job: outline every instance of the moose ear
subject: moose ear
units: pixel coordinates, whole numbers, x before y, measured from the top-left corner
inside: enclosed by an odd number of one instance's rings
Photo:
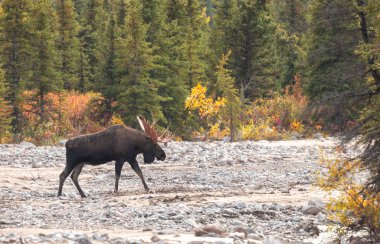
[[[143,121],[142,122],[143,118],[140,114],[138,117],[137,115],[137,119],[142,130],[146,132]]]

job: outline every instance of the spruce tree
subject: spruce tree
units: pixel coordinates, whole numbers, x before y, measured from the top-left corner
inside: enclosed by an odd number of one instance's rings
[[[274,45],[273,41],[274,27],[272,19],[271,19],[265,4],[257,0],[243,0],[238,2],[238,14],[234,21],[233,28],[230,34],[236,39],[230,48],[232,52],[230,65],[233,75],[236,79],[243,95],[245,99],[252,100],[256,98],[269,95],[275,86],[275,73],[273,55],[274,57]]]
[[[379,49],[380,45],[380,25],[379,21],[380,11],[380,7],[377,1],[373,0],[366,1],[360,0],[356,0],[356,16],[358,19],[361,41],[356,51],[366,64],[366,86],[359,87],[359,91],[355,91],[354,96],[345,96],[345,99],[351,100],[350,104],[356,104],[365,101],[364,107],[360,113],[360,118],[357,126],[348,133],[346,139],[350,139],[356,141],[359,137],[359,143],[365,146],[365,150],[358,157],[361,161],[363,165],[363,170],[371,173],[365,186],[372,197],[380,194],[380,130],[380,53]]]
[[[103,63],[101,78],[101,82],[97,83],[99,84],[96,88],[97,91],[101,92],[101,93],[105,99],[105,106],[107,114],[105,117],[105,121],[109,120],[114,112],[114,103],[116,102],[120,92],[120,83],[119,74],[116,67],[117,59],[117,43],[120,38],[120,30],[118,29],[115,14],[111,11],[107,27],[105,39],[105,47],[103,51],[103,55],[105,60]]]
[[[127,15],[127,7],[126,0],[118,0],[116,4],[116,16],[117,25],[120,27],[124,27],[125,23],[125,19]]]
[[[302,54],[304,50],[301,42],[307,28],[306,15],[306,10],[308,6],[308,0],[276,0],[269,3],[269,10],[276,23],[275,46],[275,62],[277,73],[277,85],[282,91],[287,86],[294,83],[294,78],[297,73],[303,73],[304,69],[302,60]]]
[[[9,103],[6,99],[6,93],[7,93],[5,81],[4,76],[4,72],[1,68],[0,71],[0,143],[3,143],[8,142],[11,136],[11,131],[12,127],[11,125],[12,119],[11,115],[12,111],[11,107]]]
[[[81,69],[80,90],[95,90],[101,81],[101,74],[104,58],[102,55],[106,43],[104,42],[106,30],[107,14],[104,10],[103,5],[103,0],[88,0],[86,8],[85,16],[81,23],[82,27],[79,35],[81,44],[82,51],[80,65],[81,63]]]
[[[27,0],[5,0],[2,5],[3,12],[0,23],[1,35],[0,41],[2,49],[3,68],[5,77],[6,84],[9,88],[9,94],[7,94],[8,99],[12,108],[12,121],[13,133],[18,134],[22,132],[22,115],[20,109],[21,94],[23,90],[23,83],[29,79],[29,75],[31,58],[30,52],[32,36],[31,29],[31,1]]]
[[[206,15],[206,10],[205,6],[201,4],[199,0],[187,0],[185,8],[185,20],[186,20],[183,31],[185,32],[183,48],[184,50],[184,59],[186,62],[186,80],[189,90],[199,82],[204,81],[202,82],[207,82],[207,75],[210,71],[207,64],[207,60],[210,55],[209,42],[209,19]]]
[[[169,21],[173,21],[177,22],[178,26],[185,26],[186,18],[186,8],[187,0],[166,0],[168,1],[167,8],[168,17]]]
[[[228,62],[229,56],[231,55],[231,51],[228,51],[226,54],[222,55],[218,65],[216,67],[216,74],[217,86],[220,92],[221,92],[221,96],[227,100],[227,103],[223,110],[224,117],[227,122],[230,132],[230,142],[236,140],[236,131],[240,123],[240,117],[242,110],[242,102],[240,98],[240,92],[236,87],[235,80],[232,76],[230,70],[226,67]]]
[[[205,5],[198,0],[179,0],[181,1],[168,0],[168,19],[179,28],[177,39],[177,46],[181,51],[180,56],[184,63],[185,71],[185,79],[188,91],[199,82],[206,82],[208,77],[207,77],[210,72],[210,68],[207,62],[210,56],[209,41],[209,19],[206,15],[206,10]]]
[[[156,58],[153,54],[152,44],[146,41],[147,36],[148,26],[142,19],[142,4],[137,0],[131,0],[127,8],[128,14],[125,25],[125,31],[126,35],[125,39],[120,42],[118,49],[118,56],[117,69],[122,72],[120,89],[121,93],[118,100],[118,108],[122,114],[125,124],[136,125],[136,115],[142,115],[148,118],[152,117],[158,120],[162,119],[162,109],[160,103],[163,99],[158,93],[158,89],[162,84],[157,80],[151,77],[151,72],[156,66]]]
[[[81,20],[81,16],[84,16],[86,11],[87,6],[87,2],[90,0],[73,0],[75,8],[76,15],[78,19],[78,22],[80,18]]]
[[[168,17],[167,6],[168,1],[156,0],[145,0],[143,3],[143,16],[145,23],[149,25],[147,33],[147,40],[153,44],[153,54],[157,57],[156,64],[157,64],[156,68],[152,70],[150,76],[163,84],[158,91],[161,96],[167,98],[162,101],[162,108],[164,117],[168,121],[163,121],[166,125],[170,125],[172,129],[177,129],[181,122],[184,109],[184,103],[187,92],[187,88],[185,82],[185,67],[182,54],[181,46],[183,39],[181,39],[180,27],[177,25],[177,21],[170,21]]]
[[[355,51],[361,37],[358,30],[357,21],[354,17],[355,7],[351,0],[337,1],[318,0],[312,3],[310,13],[310,27],[308,35],[307,50],[307,67],[308,67],[306,91],[313,102],[318,106],[321,113],[315,115],[324,121],[329,121],[329,126],[325,123],[326,129],[339,129],[344,128],[347,120],[355,118],[359,103],[352,105],[345,98],[339,99],[340,95],[345,92],[352,91],[365,86],[364,81],[365,71],[365,63],[359,59]]]
[[[58,47],[60,54],[62,63],[61,64],[61,73],[63,88],[68,90],[76,88],[78,86],[79,78],[79,69],[78,71],[80,54],[79,45],[79,41],[77,37],[79,27],[76,19],[76,15],[74,9],[73,0],[56,0],[58,20],[59,22],[59,30]]]
[[[48,102],[46,95],[50,92],[55,90],[59,87],[60,71],[60,61],[57,48],[58,30],[57,16],[55,14],[50,0],[35,0],[32,5],[32,17],[33,15],[32,24],[33,37],[32,44],[32,50],[33,58],[31,64],[33,68],[31,71],[31,81],[26,84],[26,87],[36,90],[36,96],[38,109],[38,113],[41,123],[47,121],[48,119],[45,109]]]
[[[235,19],[239,13],[238,14],[237,7],[237,0],[220,0],[215,3],[215,14],[213,20],[212,31],[210,44],[213,51],[212,54],[213,55],[212,59],[215,67],[218,64],[220,57],[226,53],[231,49],[235,42],[235,36],[231,33],[233,33],[234,23]]]

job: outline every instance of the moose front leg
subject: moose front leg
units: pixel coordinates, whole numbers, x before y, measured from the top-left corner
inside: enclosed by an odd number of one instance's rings
[[[135,160],[130,162],[129,162],[132,168],[140,178],[141,179],[144,186],[145,191],[148,192],[149,192],[149,189],[145,181],[142,173],[137,161]]]
[[[117,193],[118,191],[118,184],[121,173],[122,168],[124,163],[124,161],[116,161],[115,166],[115,184],[114,193]]]

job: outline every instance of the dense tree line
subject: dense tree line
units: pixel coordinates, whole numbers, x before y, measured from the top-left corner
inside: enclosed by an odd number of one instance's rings
[[[137,113],[156,119],[163,126],[170,125],[174,131],[187,125],[187,115],[183,103],[192,88],[199,82],[208,86],[211,94],[233,93],[240,98],[239,107],[253,102],[258,98],[269,98],[293,83],[296,75],[302,77],[304,89],[315,106],[310,108],[313,113],[309,118],[332,123],[329,129],[343,129],[350,120],[357,121],[367,102],[341,99],[337,95],[349,92],[353,94],[370,89],[372,84],[378,85],[378,32],[376,28],[378,8],[373,0],[336,0],[332,1],[286,0],[263,1],[259,0],[146,0],[142,1],[132,0],[4,0],[1,7],[0,33],[1,67],[4,78],[1,87],[1,101],[11,108],[11,115],[5,121],[11,120],[12,133],[22,135],[24,126],[20,103],[26,98],[22,95],[25,90],[35,90],[32,100],[36,107],[34,112],[38,114],[42,123],[50,120],[45,110],[50,100],[45,96],[51,92],[59,93],[70,90],[100,92],[104,98],[105,121],[116,114],[127,124],[133,125]],[[233,79],[229,91],[220,87],[220,60],[229,52],[228,63],[222,64]]]
[[[46,0],[30,1],[3,1],[1,16],[1,62],[5,77],[5,86],[9,88],[2,98],[9,102],[12,108],[12,130],[14,134],[23,134],[23,120],[20,106],[23,90],[36,90],[34,100],[38,106],[37,111],[42,123],[49,120],[45,113],[47,101],[46,94],[65,90],[92,91],[100,92],[105,99],[105,106],[110,114],[119,114],[127,124],[133,124],[137,114],[153,117],[164,125],[170,124],[175,128],[179,127],[186,118],[183,103],[191,88],[199,82],[209,85],[217,93],[215,70],[220,58],[231,49],[232,53],[229,66],[236,81],[236,87],[247,102],[261,96],[267,96],[287,82],[278,80],[282,78],[278,73],[279,66],[275,59],[280,60],[275,39],[276,20],[272,17],[268,4],[262,1],[171,1],[81,0]]]
[[[227,66],[235,80],[234,87],[238,89],[244,102],[251,102],[260,97],[267,97],[292,83],[297,73],[305,77],[305,89],[312,100],[319,101],[323,98],[347,91],[353,91],[365,87],[369,65],[373,77],[377,80],[376,57],[369,57],[365,60],[357,58],[367,54],[362,44],[372,45],[377,33],[373,29],[377,15],[364,10],[374,1],[338,0],[334,1],[282,0],[265,1],[253,0],[217,0],[211,1],[193,0],[165,1],[103,0],[42,0],[34,1],[19,0],[15,1],[3,1],[1,15],[1,62],[7,91],[3,97],[12,105],[12,131],[19,134],[22,130],[22,117],[19,110],[20,94],[25,90],[35,89],[39,113],[42,121],[49,119],[44,117],[45,93],[62,90],[95,91],[102,93],[106,101],[106,108],[112,113],[119,113],[127,124],[132,123],[134,116],[141,113],[148,117],[152,116],[164,124],[170,123],[178,127],[183,119],[183,102],[192,87],[202,81],[217,92],[215,71],[220,58],[231,49],[231,55]],[[337,124],[341,125],[351,116],[355,116],[360,107],[333,100],[332,104],[328,110]]]

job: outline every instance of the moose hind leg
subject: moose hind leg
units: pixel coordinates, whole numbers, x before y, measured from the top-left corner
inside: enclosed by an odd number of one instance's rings
[[[84,163],[83,163],[79,165],[73,170],[73,171],[71,175],[71,178],[74,184],[79,192],[81,196],[82,197],[86,197],[86,196],[82,190],[78,182],[78,178],[84,165]]]
[[[148,192],[149,192],[149,189],[145,181],[141,170],[136,160],[135,162],[131,162],[130,164],[132,168],[140,178],[141,179],[144,186],[145,191]]]
[[[60,180],[59,185],[58,196],[61,196],[62,194],[62,190],[64,182],[68,176],[69,176],[72,171],[74,167],[72,165],[74,164],[68,163],[67,163],[65,168],[62,172],[59,177]]]

